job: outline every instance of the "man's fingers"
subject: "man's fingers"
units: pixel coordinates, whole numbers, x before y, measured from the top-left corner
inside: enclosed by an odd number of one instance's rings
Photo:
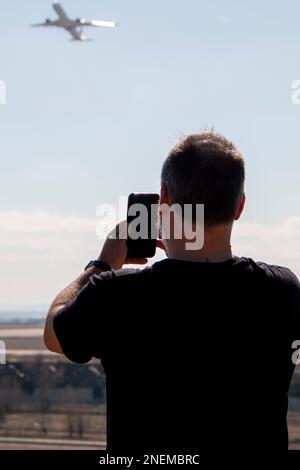
[[[161,249],[165,251],[165,248],[162,240],[160,239],[159,238],[156,242],[156,246]]]
[[[143,265],[148,263],[148,259],[144,258],[127,258],[126,260],[126,264],[138,264]]]

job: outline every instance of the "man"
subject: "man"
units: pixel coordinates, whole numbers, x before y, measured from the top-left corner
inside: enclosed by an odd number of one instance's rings
[[[203,132],[185,137],[172,149],[163,166],[161,180],[161,206],[205,204],[204,247],[188,251],[185,238],[176,239],[172,235],[162,241],[168,258],[142,270],[122,270],[123,265],[129,263],[125,240],[107,239],[97,262],[92,262],[83,274],[56,297],[49,311],[45,329],[45,342],[49,350],[65,354],[72,362],[85,363],[93,357],[101,358],[107,378],[108,448],[117,451],[201,451],[216,450],[258,452],[262,450],[281,452],[287,450],[288,440],[286,420],[288,390],[294,368],[292,342],[300,337],[300,295],[299,282],[289,269],[254,261],[250,258],[233,256],[230,240],[233,223],[240,217],[245,203],[244,186],[244,162],[241,154],[233,144],[215,132]]]

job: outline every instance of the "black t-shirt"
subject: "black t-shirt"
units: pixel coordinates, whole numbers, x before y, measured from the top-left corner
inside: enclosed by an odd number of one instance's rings
[[[286,421],[288,389],[294,369],[292,342],[300,338],[300,294],[299,281],[289,269],[254,261],[248,258],[234,258],[228,261],[214,264],[166,259],[142,270],[123,270],[94,275],[73,301],[60,310],[54,318],[54,329],[65,355],[72,361],[80,363],[88,362],[92,357],[101,358],[107,378],[108,448],[117,451],[145,451],[196,450],[202,452],[211,449],[243,449],[249,452],[262,450],[287,450],[288,438]]]

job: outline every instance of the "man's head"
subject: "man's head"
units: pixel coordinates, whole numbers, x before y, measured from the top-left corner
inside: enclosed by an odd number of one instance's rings
[[[243,209],[244,201],[244,188],[245,170],[243,157],[236,147],[224,137],[215,132],[204,131],[197,134],[190,135],[184,138],[172,148],[163,166],[161,178],[162,186],[162,199],[169,204],[178,204],[182,207],[186,204],[204,204],[205,222],[206,227],[231,224],[239,217]]]

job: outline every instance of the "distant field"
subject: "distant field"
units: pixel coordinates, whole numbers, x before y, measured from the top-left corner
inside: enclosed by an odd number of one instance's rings
[[[20,326],[14,325],[13,327],[9,328],[4,327],[0,327],[0,333],[2,338],[29,338],[42,337],[43,335],[43,329],[39,328],[38,327],[34,328],[28,326],[27,328],[20,328]]]
[[[39,329],[43,328],[44,324],[44,320],[23,322],[12,323],[8,322],[2,322],[0,319],[0,330],[5,329],[31,329],[39,328]]]
[[[101,406],[86,406],[74,405],[65,408],[61,405],[61,410],[57,409],[57,412],[40,413],[32,411],[27,411],[6,414],[4,419],[0,424],[0,445],[8,444],[11,446],[13,442],[17,442],[19,446],[24,444],[27,449],[31,441],[40,447],[44,440],[46,445],[65,444],[67,440],[69,447],[74,446],[78,447],[79,443],[83,446],[104,447],[106,439],[106,420],[105,407]]]
[[[289,412],[288,416],[289,438],[289,448],[292,450],[299,450],[300,448],[300,413],[298,412]]]
[[[35,326],[28,324],[26,326],[14,324],[0,324],[0,339],[5,341],[7,351],[8,350],[46,350],[43,340],[43,329],[39,326]]]
[[[71,404],[67,401],[63,403],[47,403],[48,411],[40,412],[38,401],[31,401],[29,397],[26,402],[10,403],[9,398],[11,392],[8,388],[6,398],[6,405],[0,409],[0,450],[80,450],[91,449],[100,450],[105,448],[106,434],[106,405],[93,405],[85,403]],[[63,356],[51,353],[45,347],[43,341],[43,326],[41,322],[14,323],[0,322],[0,339],[5,341],[7,356],[7,364],[2,366],[10,368],[22,364],[33,364],[33,368],[37,367],[37,359],[39,363],[39,370],[43,375],[43,363],[48,371],[50,362],[52,368],[56,369],[58,364],[69,362]],[[73,400],[78,391],[75,386],[72,393],[66,390],[66,398],[71,393]],[[45,387],[44,395],[47,389],[54,386],[48,377]],[[7,381],[0,384],[3,392],[3,386],[7,387]],[[79,382],[76,386],[80,386]]]

